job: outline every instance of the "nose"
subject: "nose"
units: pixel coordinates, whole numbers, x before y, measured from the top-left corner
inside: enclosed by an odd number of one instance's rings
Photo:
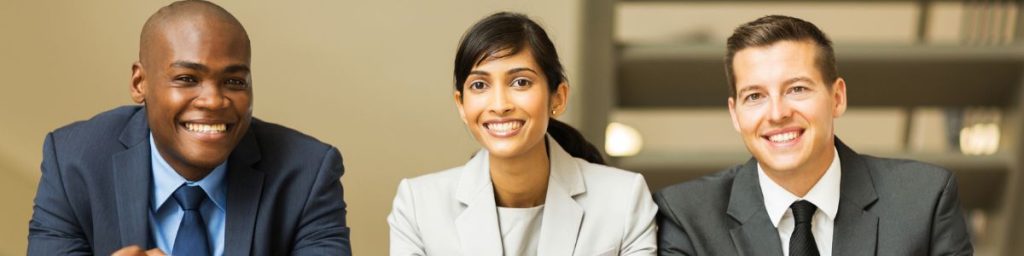
[[[201,86],[200,94],[193,100],[193,105],[199,108],[211,110],[222,109],[228,107],[229,101],[223,92],[223,88],[216,84],[208,83]]]
[[[488,107],[488,111],[494,114],[499,115],[504,115],[510,113],[514,109],[514,105],[513,105],[508,97],[509,96],[504,87],[495,87],[492,91],[493,93],[490,98],[490,102]]]
[[[787,102],[781,97],[776,97],[771,101],[770,120],[773,122],[781,122],[786,120],[791,117],[792,113],[792,109],[788,102]]]

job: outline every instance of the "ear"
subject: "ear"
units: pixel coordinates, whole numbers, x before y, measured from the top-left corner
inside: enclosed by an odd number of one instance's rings
[[[558,86],[553,95],[551,95],[550,100],[551,100],[550,104],[553,113],[551,117],[553,118],[565,112],[567,108],[568,96],[570,88],[567,82],[561,82]]]
[[[464,124],[468,125],[468,121],[467,121],[464,109],[462,94],[460,91],[456,90],[453,95],[454,100],[457,106],[458,111],[460,116],[460,118],[464,123]]]
[[[728,98],[727,102],[732,122],[734,129],[736,132],[740,132],[740,127],[738,122],[738,118],[736,114],[735,105],[735,101],[734,97],[728,97]]]
[[[837,79],[832,86],[832,95],[834,104],[833,114],[833,118],[837,118],[843,115],[843,114],[847,108],[847,97],[845,80],[842,78],[837,78]]]
[[[132,64],[132,71],[130,89],[130,93],[132,100],[136,103],[145,103],[145,94],[146,90],[145,79],[145,73],[141,63],[140,62],[136,62]]]

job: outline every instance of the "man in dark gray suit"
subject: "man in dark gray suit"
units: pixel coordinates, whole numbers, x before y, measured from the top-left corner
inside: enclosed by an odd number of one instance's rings
[[[734,127],[740,134],[753,158],[744,164],[699,179],[665,188],[654,196],[659,208],[659,255],[972,255],[972,249],[959,203],[955,179],[948,170],[915,161],[878,158],[859,154],[842,143],[834,134],[834,120],[843,114],[847,106],[845,81],[838,76],[830,40],[813,24],[796,18],[781,16],[767,16],[740,26],[727,41],[726,67],[730,88],[728,103]]]
[[[350,255],[349,230],[346,224],[346,210],[340,178],[343,173],[342,159],[338,149],[291,129],[253,118],[249,37],[239,21],[219,6],[203,1],[182,1],[162,8],[147,21],[142,30],[138,63],[133,63],[130,89],[132,100],[143,105],[120,107],[58,129],[47,135],[43,151],[42,174],[29,227],[29,255],[101,254],[133,255],[166,253],[176,255]]]

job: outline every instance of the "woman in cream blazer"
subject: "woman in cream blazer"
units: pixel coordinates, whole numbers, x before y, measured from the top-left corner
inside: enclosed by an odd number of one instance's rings
[[[512,13],[497,13],[480,21],[463,36],[456,58],[454,97],[462,119],[482,147],[464,166],[405,180],[400,183],[389,218],[391,255],[588,255],[656,255],[656,227],[654,220],[657,210],[643,177],[639,174],[602,165],[600,153],[573,128],[553,118],[564,111],[569,88],[553,45],[542,28],[524,15]]]

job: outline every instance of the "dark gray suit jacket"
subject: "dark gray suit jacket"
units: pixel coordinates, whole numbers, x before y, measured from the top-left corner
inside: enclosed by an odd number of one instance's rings
[[[836,145],[841,164],[840,200],[834,228],[833,255],[971,255],[973,251],[959,203],[955,179],[948,170],[916,161],[879,158],[858,154],[836,139]],[[656,193],[654,198],[659,207],[659,255],[782,255],[781,240],[766,211],[758,179],[756,159],[750,159],[747,163],[692,181],[670,186]]]
[[[89,120],[70,124],[47,135],[43,152],[42,172],[29,229],[29,255],[108,255],[124,246],[137,245],[146,248],[155,247],[148,222],[152,179],[149,131],[144,106],[126,106],[102,113]],[[227,203],[224,250],[226,255],[350,255],[349,230],[346,224],[346,211],[340,177],[343,173],[342,159],[337,149],[293,130],[253,118],[250,128],[228,159],[227,186]]]

